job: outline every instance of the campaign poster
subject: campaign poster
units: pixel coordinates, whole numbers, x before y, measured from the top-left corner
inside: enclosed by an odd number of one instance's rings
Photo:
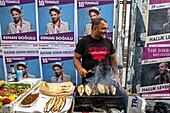
[[[114,25],[114,0],[109,0],[105,1],[101,0],[90,0],[86,1],[82,0],[77,0],[77,13],[78,29],[78,40],[79,40],[85,36],[91,34],[91,23],[92,19],[90,17],[89,12],[92,8],[94,11],[94,9],[98,11],[99,13],[100,14],[96,13],[98,16],[96,17],[100,17],[103,18],[107,21],[109,29],[109,32],[107,34],[107,38],[111,39],[112,41],[113,39],[113,33],[114,29],[113,31]]]
[[[63,47],[61,50],[61,48],[49,49],[40,49],[40,56],[42,69],[43,81],[50,82],[51,77],[54,77],[55,75],[55,73],[52,67],[53,64],[57,62],[57,63],[61,63],[63,65],[63,69],[62,73],[66,75],[69,75],[71,77],[71,81],[75,84],[76,84],[76,72],[73,62],[74,47],[66,48]]]
[[[25,68],[25,72],[21,72],[24,74],[28,74],[28,78],[30,78],[29,75],[32,75],[31,78],[41,78],[40,66],[39,55],[39,49],[35,48],[34,49],[28,48],[7,48],[3,50],[4,57],[4,61],[5,75],[8,75],[5,77],[9,78],[8,76],[11,72],[11,66],[13,66],[15,71],[18,72],[16,71],[20,70],[18,66],[17,65],[22,63],[23,64],[25,65],[24,70]],[[22,75],[24,76],[26,75]]]
[[[29,43],[37,43],[37,39],[36,20],[36,15],[35,0],[0,0],[0,13],[1,11],[0,18],[2,34],[2,45],[5,43],[22,43],[20,42]]]
[[[170,98],[170,92],[169,88],[170,82],[170,47],[145,47],[144,49],[143,47],[142,62],[141,79],[141,84],[140,93],[142,97],[147,98]]]
[[[147,32],[146,45],[147,46],[154,44],[154,45],[158,44],[162,44],[166,43],[164,44],[170,43],[170,3],[168,3],[168,2],[164,0],[164,2],[159,0],[155,0],[154,2],[152,1],[150,1],[150,4],[148,6],[148,15],[147,26],[146,24],[147,28]]]
[[[2,33],[1,32],[1,21],[0,23],[0,44],[1,44]],[[2,45],[0,45],[0,46],[1,46]]]
[[[170,0],[148,0],[151,2],[148,4],[156,4],[169,3],[170,1]]]
[[[2,48],[0,48],[0,80],[5,80],[5,73],[4,68],[3,57]]]
[[[44,43],[48,45],[51,44],[75,44],[74,33],[74,0],[38,0],[38,11],[39,29],[39,36],[40,46]]]

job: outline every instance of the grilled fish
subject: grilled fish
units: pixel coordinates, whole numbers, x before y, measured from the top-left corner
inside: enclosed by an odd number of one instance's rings
[[[116,93],[116,87],[112,85],[110,86],[111,88],[112,95],[115,95]]]
[[[98,95],[96,89],[96,87],[93,83],[92,90],[92,95]]]
[[[111,94],[108,92],[110,92],[109,87],[110,86],[105,86],[105,90],[107,95]]]
[[[104,94],[105,92],[105,90],[104,85],[103,85],[99,83],[97,86],[98,89],[101,94]]]
[[[85,90],[83,85],[82,84],[78,86],[77,89],[80,96],[82,96],[84,92],[84,90]]]
[[[88,96],[90,96],[92,92],[92,89],[88,86],[90,85],[85,85],[85,91]]]
[[[51,112],[54,113],[55,111],[60,112],[64,107],[66,103],[66,98],[64,97],[57,97],[56,103],[55,101],[53,108],[52,106]]]
[[[43,111],[45,112],[49,112],[53,106],[57,98],[55,97],[53,98],[51,98],[46,104]]]

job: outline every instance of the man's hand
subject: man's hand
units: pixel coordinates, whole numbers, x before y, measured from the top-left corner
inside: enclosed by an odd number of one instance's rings
[[[82,77],[86,77],[87,72],[84,68],[80,68],[82,69],[79,69],[78,74]]]
[[[120,78],[119,77],[116,77],[112,79],[119,83],[120,86]]]

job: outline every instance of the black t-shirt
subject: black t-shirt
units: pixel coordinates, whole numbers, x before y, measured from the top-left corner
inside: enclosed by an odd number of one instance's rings
[[[82,55],[82,67],[86,69],[87,70],[93,69],[96,66],[100,63],[101,63],[105,64],[109,66],[111,65],[109,56],[115,53],[115,49],[114,49],[112,41],[106,38],[99,40],[95,39],[89,35],[87,36],[86,36],[80,40],[79,41],[77,45],[76,46],[75,52]]]

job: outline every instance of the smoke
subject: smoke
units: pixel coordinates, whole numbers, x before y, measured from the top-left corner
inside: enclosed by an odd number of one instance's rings
[[[93,84],[96,85],[100,83],[101,84],[102,84],[106,86],[107,85],[111,85],[112,84],[112,80],[114,76],[114,72],[111,66],[108,66],[101,63],[100,65],[99,63],[99,65],[95,67],[93,71],[94,75],[86,80],[88,84],[88,85],[92,86]]]

